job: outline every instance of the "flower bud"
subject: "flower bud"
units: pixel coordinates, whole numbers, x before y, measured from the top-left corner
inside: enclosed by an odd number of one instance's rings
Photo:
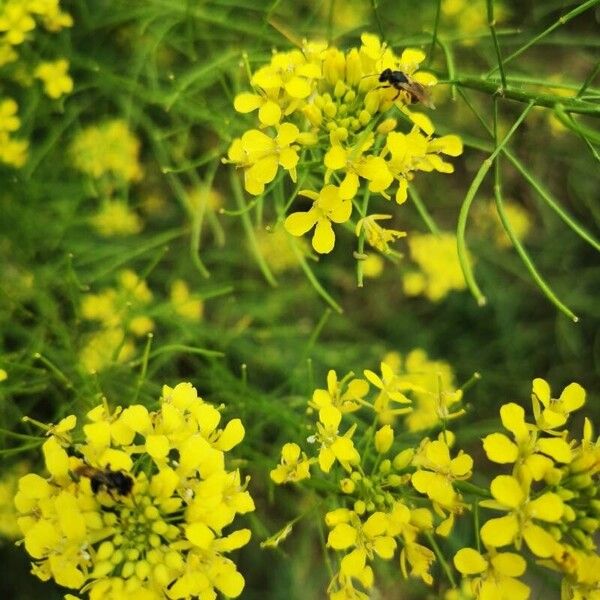
[[[340,487],[343,493],[347,494],[351,494],[355,491],[356,485],[354,481],[349,478],[345,478],[340,481]]]
[[[407,448],[396,455],[393,460],[393,465],[394,469],[398,470],[402,470],[409,466],[413,458],[414,454],[414,449],[410,448]]]
[[[377,431],[375,435],[375,447],[378,453],[383,454],[387,453],[391,447],[393,443],[394,437],[394,433],[392,428],[388,425],[385,425]]]

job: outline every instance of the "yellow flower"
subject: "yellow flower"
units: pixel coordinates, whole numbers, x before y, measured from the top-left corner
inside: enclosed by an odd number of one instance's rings
[[[352,550],[341,559],[340,572],[343,576],[361,578],[366,565],[367,560],[373,560],[375,556],[388,560],[393,558],[397,544],[393,537],[387,535],[389,522],[387,514],[380,512],[374,512],[363,523],[355,512],[344,509],[340,509],[326,514],[325,519],[326,523],[331,529],[328,536],[327,545],[336,550]]]
[[[524,539],[531,551],[539,557],[549,557],[554,553],[558,543],[552,535],[534,521],[539,520],[548,523],[558,523],[563,515],[564,507],[561,498],[553,492],[547,492],[532,500],[529,495],[529,487],[525,491],[515,476],[499,475],[492,482],[490,488],[494,500],[480,502],[481,506],[507,511],[507,516],[489,520],[482,527],[480,532],[482,541],[487,545],[495,548],[514,543],[518,550],[521,545],[521,540]]]
[[[121,200],[109,200],[104,203],[99,212],[90,219],[92,225],[101,235],[106,237],[131,235],[139,233],[142,228],[142,222],[140,218],[133,210],[128,207],[127,203]]]
[[[92,177],[99,179],[105,176],[112,176],[125,181],[136,181],[141,178],[142,172],[139,162],[139,141],[129,129],[125,121],[117,119],[106,122],[100,125],[87,127],[77,134],[71,146],[70,151],[75,168]]]
[[[222,528],[231,524],[237,515],[254,510],[254,504],[238,471],[227,471],[224,455],[244,436],[242,424],[233,420],[222,430],[217,430],[218,419],[213,418],[209,426],[205,418],[216,410],[201,399],[190,384],[180,384],[174,388],[165,387],[159,410],[150,414],[142,405],[129,406],[124,412],[118,407],[111,416],[102,404],[91,411],[80,442],[61,447],[52,436],[44,445],[49,481],[32,473],[21,478],[15,500],[25,549],[34,561],[33,572],[43,580],[54,579],[59,585],[72,589],[85,588],[91,600],[132,597],[156,600],[166,598],[215,597],[217,590],[229,597],[238,597],[244,588],[244,579],[226,554],[246,544],[250,538],[250,531],[243,528],[223,536]],[[166,452],[163,459],[157,459],[158,447],[162,445],[163,439]],[[190,449],[203,446],[204,452],[191,458]],[[128,426],[134,435],[122,436]]]
[[[331,223],[344,223],[350,219],[352,211],[352,202],[341,198],[339,188],[333,185],[325,185],[318,194],[308,190],[304,190],[299,193],[313,200],[313,206],[306,212],[299,212],[293,213],[287,217],[284,224],[287,231],[294,236],[301,236],[309,231],[314,227],[315,229],[312,240],[312,246],[318,252],[323,254],[331,252],[335,244],[335,235]]]
[[[0,161],[8,165],[18,168],[23,166],[27,160],[28,154],[28,141],[24,140],[10,138],[6,133],[0,131]]]
[[[507,403],[501,407],[500,412],[502,422],[505,428],[513,434],[514,442],[502,433],[491,433],[483,439],[484,449],[489,459],[500,464],[508,464],[515,463],[514,474],[525,481],[533,480],[540,481],[553,466],[553,460],[562,463],[569,463],[572,459],[572,450],[566,440],[560,437],[541,437],[538,433],[536,428],[526,423],[524,409],[515,403]]]
[[[526,571],[526,560],[518,554],[506,552],[497,554],[492,548],[485,557],[479,552],[470,548],[463,548],[454,555],[454,563],[458,571],[464,575],[469,576],[477,575],[478,576],[468,580],[474,596],[479,600],[528,600],[531,588],[517,579]]]
[[[353,412],[359,409],[364,403],[364,398],[367,394],[369,390],[369,385],[365,380],[356,378],[347,381],[346,377],[340,382],[335,371],[331,369],[327,375],[327,389],[316,389],[313,393],[312,400],[309,405],[318,410],[326,406],[333,406],[343,413]]]
[[[451,458],[449,448],[446,442],[441,440],[430,441],[426,438],[412,462],[419,469],[411,476],[411,483],[416,490],[427,495],[430,499],[446,508],[452,508],[457,504],[459,496],[452,486],[452,481],[468,479],[471,475],[473,463],[472,458],[461,450],[455,458]]]
[[[170,301],[175,313],[191,321],[199,322],[202,318],[204,309],[204,305],[202,299],[190,293],[187,283],[184,280],[178,279],[171,284],[170,297]]]
[[[299,130],[297,126],[286,121],[278,127],[277,134],[274,139],[259,130],[253,129],[248,131],[240,138],[234,140],[228,152],[229,161],[239,166],[244,167],[245,187],[248,192],[254,195],[262,194],[266,184],[271,182],[275,178],[279,165],[289,171],[292,180],[296,182],[296,166],[298,162],[297,146],[293,144],[299,136]]]
[[[578,383],[572,383],[565,387],[558,399],[551,398],[551,390],[549,384],[542,378],[533,379],[532,396],[533,407],[536,422],[541,429],[548,430],[553,430],[564,425],[567,421],[571,413],[582,407],[585,403],[586,392]],[[540,408],[540,403],[543,408]]]
[[[406,236],[406,232],[383,228],[376,221],[381,220],[391,219],[392,215],[372,214],[363,218],[358,221],[355,230],[356,235],[359,236],[362,230],[364,230],[366,239],[369,244],[384,254],[389,254],[391,251],[388,244],[398,239]]]
[[[92,373],[102,371],[112,364],[117,363],[123,363],[132,358],[134,351],[134,345],[130,340],[126,339],[123,331],[118,328],[107,328],[94,333],[87,337],[79,355],[80,362],[86,371]]]
[[[424,295],[434,302],[441,300],[452,290],[462,290],[467,288],[459,261],[455,235],[448,233],[435,234],[414,234],[408,237],[408,241],[411,257],[418,265],[421,272],[414,275],[409,273],[404,276],[403,281],[405,293],[410,296]]]
[[[410,404],[411,400],[403,393],[399,390],[397,377],[391,366],[384,361],[380,363],[381,377],[371,370],[365,370],[364,374],[367,380],[373,384],[380,391],[374,403],[374,408],[378,415],[381,422],[390,423],[399,415],[407,414],[412,410],[411,406],[396,408],[390,408],[390,402],[401,404]]]
[[[9,133],[18,130],[20,126],[20,120],[17,115],[18,107],[17,103],[11,98],[6,98],[0,102],[0,133]]]
[[[42,80],[46,94],[53,99],[59,99],[62,95],[70,93],[73,89],[73,81],[68,74],[69,63],[64,58],[53,62],[44,62],[39,64],[34,71],[34,76]]]
[[[0,7],[0,33],[4,33],[4,38],[6,42],[11,45],[18,45],[24,42],[27,34],[35,28],[35,21],[29,13],[25,3],[18,0],[9,0]]]
[[[289,482],[296,482],[310,477],[310,466],[311,462],[296,443],[287,443],[282,447],[281,454],[281,464],[270,472],[271,479],[278,485]]]
[[[341,437],[338,432],[340,423],[342,418],[342,414],[338,409],[331,405],[327,405],[319,410],[319,421],[316,425],[317,431],[314,435],[309,437],[308,441],[312,443],[316,442],[320,444],[319,455],[318,459],[320,468],[323,472],[328,473],[336,460],[338,461],[347,472],[351,472],[351,467],[360,463],[360,456],[358,452],[355,448],[351,438],[355,430],[355,426],[352,427]]]

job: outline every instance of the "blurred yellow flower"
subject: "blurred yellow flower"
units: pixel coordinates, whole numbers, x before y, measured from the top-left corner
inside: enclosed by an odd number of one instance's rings
[[[75,167],[82,172],[94,178],[101,178],[108,174],[126,181],[136,181],[141,178],[142,172],[139,162],[139,141],[129,129],[125,121],[118,119],[105,122],[100,125],[87,127],[77,134],[71,145],[70,151]]]
[[[139,233],[142,229],[143,224],[141,218],[122,200],[107,200],[103,204],[99,212],[92,216],[90,221],[93,226],[101,235],[106,237],[131,235]]]
[[[424,295],[434,302],[441,301],[451,290],[464,290],[466,285],[458,257],[456,238],[452,233],[441,233],[437,234],[411,234],[408,238],[408,242],[411,258],[419,267],[419,272],[406,273],[403,277],[403,284],[405,293],[410,296]]]
[[[202,299],[191,294],[187,283],[181,279],[177,279],[171,284],[170,295],[170,302],[175,313],[191,321],[199,322],[202,318],[204,309],[204,305]]]
[[[64,58],[53,62],[43,62],[38,65],[34,72],[34,76],[42,80],[46,94],[53,99],[57,99],[66,94],[70,93],[73,89],[73,81],[68,74],[69,63]]]

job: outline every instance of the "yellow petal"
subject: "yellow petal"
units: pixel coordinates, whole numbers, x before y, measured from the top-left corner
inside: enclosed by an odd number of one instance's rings
[[[551,392],[549,384],[545,380],[541,378],[534,378],[532,385],[532,391],[533,393],[543,405],[547,407],[550,401],[551,396]]]
[[[208,549],[215,537],[215,536],[208,526],[200,522],[196,522],[186,526],[185,531],[186,538],[196,546],[203,549]]]
[[[324,159],[324,163],[327,168],[333,170],[341,169],[346,166],[347,154],[345,149],[340,145],[333,145],[330,149],[325,155]]]
[[[527,564],[525,559],[519,554],[508,552],[497,554],[491,558],[491,562],[495,570],[503,575],[511,577],[519,577],[525,572]]]
[[[491,482],[490,490],[494,498],[503,505],[510,508],[516,508],[522,504],[525,498],[525,495],[517,479],[511,476],[503,475],[499,475]]]
[[[259,110],[259,119],[261,123],[268,126],[272,126],[280,122],[281,114],[281,110],[278,104],[274,102],[269,100],[262,105]]]
[[[553,555],[558,544],[551,534],[535,524],[529,522],[524,525],[523,532],[523,536],[530,550],[536,555],[543,558],[549,557]]]
[[[504,517],[492,519],[486,522],[480,530],[481,538],[485,545],[496,547],[500,547],[511,543],[515,538],[519,528],[517,518],[513,515],[508,515]]]
[[[459,156],[463,151],[463,144],[461,138],[456,135],[447,135],[431,140],[428,146],[428,150],[432,152],[439,152],[451,156]]]
[[[425,59],[426,55],[421,49],[408,48],[403,51],[400,59],[401,63],[407,67],[409,67],[411,72],[415,70],[418,65]]]
[[[319,219],[315,228],[315,231],[312,240],[312,246],[319,254],[327,254],[333,250],[335,243],[335,234],[329,219]]]
[[[560,397],[560,400],[564,408],[568,412],[572,412],[580,408],[585,404],[586,393],[583,387],[576,383],[572,383],[565,387]]]
[[[569,463],[572,459],[572,453],[570,445],[562,438],[543,438],[538,440],[537,445],[539,451],[553,458],[555,461],[563,463]]]
[[[465,575],[471,575],[483,572],[487,569],[488,564],[485,558],[477,551],[471,548],[463,548],[456,553],[453,560],[456,568],[459,572]]]
[[[234,107],[237,112],[243,113],[247,113],[257,109],[261,105],[263,101],[262,97],[258,95],[246,92],[236,95],[234,102]]]
[[[517,460],[519,452],[517,447],[506,435],[499,433],[494,433],[485,437],[483,441],[483,446],[489,460],[501,464],[513,463]]]
[[[149,435],[146,439],[146,449],[149,455],[154,458],[157,459],[165,458],[169,452],[170,446],[168,438],[164,435]]]
[[[287,123],[282,123],[278,130],[277,136],[276,138],[277,142],[280,147],[288,146],[296,140],[299,134],[299,130],[297,126],[291,123],[285,122]]]
[[[286,147],[281,150],[279,154],[279,164],[285,169],[289,171],[295,168],[299,160],[299,157],[295,149],[290,147]]]
[[[527,513],[533,518],[535,518],[550,522],[558,522],[562,516],[564,510],[564,506],[562,500],[556,493],[548,492],[536,499],[529,502],[527,506]]]
[[[292,97],[301,99],[305,98],[309,96],[311,92],[311,86],[307,80],[303,78],[299,77],[294,77],[285,84],[285,89],[288,94]]]
[[[347,523],[340,523],[329,533],[327,545],[336,550],[343,550],[353,545],[356,541],[357,531],[352,526]]]
[[[312,209],[306,212],[299,212],[290,214],[285,220],[284,225],[285,229],[292,235],[299,237],[308,232],[317,222],[317,214],[315,210]]]
[[[228,422],[215,444],[215,447],[220,450],[226,452],[230,450],[237,445],[243,440],[245,434],[245,430],[240,419],[233,419]]]

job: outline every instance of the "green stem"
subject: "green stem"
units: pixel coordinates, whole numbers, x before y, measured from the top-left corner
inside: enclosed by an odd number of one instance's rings
[[[438,235],[440,234],[440,229],[428,211],[415,187],[411,185],[408,189],[409,195],[419,214],[428,228],[433,234]]]
[[[438,560],[442,567],[452,587],[456,589],[456,582],[453,575],[451,567],[445,559],[435,539],[431,533],[427,532],[426,536],[434,551]]]
[[[598,61],[595,67],[588,76],[576,94],[575,98],[581,98],[586,90],[598,74],[600,71],[600,61]]]
[[[517,57],[558,28],[565,24],[580,14],[591,8],[600,2],[600,0],[588,0],[558,19],[550,26],[534,37],[503,60],[501,64],[505,65]],[[486,77],[488,77],[498,70],[499,66],[497,66],[490,70]]]
[[[533,102],[534,105],[549,108],[554,108],[556,104],[562,102],[565,112],[571,113],[586,114],[597,118],[600,117],[600,107],[596,104],[579,99],[573,99],[566,101],[564,97],[548,94],[533,93],[513,86],[508,82],[503,91],[502,96],[505,98],[525,103],[529,103]],[[451,83],[461,87],[472,89],[492,95],[498,93],[498,82],[492,81],[487,81],[477,77],[467,75],[463,76],[458,75],[455,79],[443,80],[439,83]]]
[[[496,22],[494,16],[494,0],[487,0],[487,14],[488,22],[495,49],[502,86],[500,92],[502,95],[507,84],[506,79],[498,38],[496,34]]]
[[[435,13],[431,44],[430,45],[429,54],[427,62],[428,65],[432,63],[435,50],[436,43],[438,40],[438,30],[440,18],[441,10],[441,0],[437,0],[436,13]]]
[[[570,216],[551,195],[534,177],[511,151],[504,149],[503,153],[548,206],[578,235],[598,251],[600,251],[600,242],[581,225]]]
[[[307,278],[315,290],[334,310],[340,314],[344,312],[341,307],[322,286],[308,264],[305,257],[302,252],[298,247],[297,243],[293,239],[289,239],[289,242],[296,257],[301,267]]]
[[[466,195],[460,210],[457,231],[457,246],[459,259],[467,285],[474,296],[479,306],[484,306],[486,303],[486,299],[479,288],[474,278],[473,272],[468,258],[465,237],[466,226],[468,215],[471,205],[482,182],[492,165],[495,158],[502,150],[506,145],[511,137],[533,107],[533,102],[530,102],[513,125],[505,137],[488,158],[484,160],[475,177]]]
[[[516,251],[532,278],[544,294],[558,309],[575,323],[579,321],[578,317],[562,302],[558,298],[539,273],[513,229],[508,218],[503,204],[500,171],[499,164],[496,168],[497,175],[494,187],[494,192],[496,207],[501,223]]]
[[[253,227],[247,212],[245,210],[246,206],[241,186],[237,174],[234,169],[230,169],[230,183],[240,214],[243,227],[260,270],[268,283],[273,287],[277,287],[277,282],[260,251]]]

